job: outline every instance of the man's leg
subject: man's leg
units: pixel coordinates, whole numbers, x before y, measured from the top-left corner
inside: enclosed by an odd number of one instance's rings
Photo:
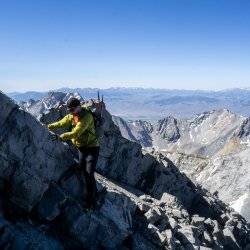
[[[99,148],[97,147],[95,148],[89,148],[86,153],[86,162],[85,175],[87,194],[87,202],[89,207],[95,206],[96,200],[96,193],[97,191],[96,186],[96,182],[94,176],[94,174],[96,166],[98,160],[99,152]]]
[[[80,175],[80,180],[82,183],[84,187],[84,189],[88,189],[86,187],[86,174],[85,176],[86,168],[86,150],[85,150],[81,148],[79,148],[78,151],[79,159]],[[83,195],[85,197],[84,193],[87,193],[87,190],[84,190]]]

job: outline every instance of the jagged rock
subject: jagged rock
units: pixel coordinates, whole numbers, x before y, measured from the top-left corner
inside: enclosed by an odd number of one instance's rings
[[[1,234],[0,241],[0,248],[4,250],[5,249],[15,249],[19,250],[34,249],[38,249],[45,250],[49,249],[62,250],[64,249],[63,245],[57,240],[47,234],[41,230],[35,228],[27,223],[20,222],[14,225],[11,224],[3,218],[1,216],[0,221]]]
[[[67,197],[58,186],[50,185],[49,189],[45,192],[40,202],[39,203],[37,210],[38,210],[38,214],[40,218],[45,219],[49,221],[54,220],[60,213],[61,206],[67,201]]]
[[[180,210],[176,209],[173,209],[172,211],[173,217],[177,219],[181,219],[182,218],[182,214]]]
[[[215,225],[213,221],[212,222],[211,218],[207,218],[204,222],[205,226],[209,232],[212,232]]]
[[[152,148],[163,153],[174,162],[176,166],[193,180],[201,184],[205,187],[212,193],[218,193],[219,198],[228,203],[238,212],[242,214],[247,220],[250,220],[249,206],[250,202],[250,193],[248,184],[250,176],[249,165],[250,157],[249,159],[250,151],[249,145],[250,137],[250,119],[233,113],[226,109],[221,110],[215,110],[197,115],[191,119],[176,119],[173,117],[169,117],[160,120],[156,123],[151,125],[152,129],[148,131],[144,130],[144,140],[142,134],[138,138],[138,134],[133,132],[143,127],[139,121],[134,127],[133,122],[127,122],[127,127],[125,120],[122,127],[117,123],[124,137],[138,142],[150,152]]]
[[[113,115],[112,118],[112,119],[117,126],[123,131],[123,136],[126,138],[130,138],[131,141],[137,142],[148,147],[152,146],[152,140],[149,135],[149,133],[151,133],[153,128],[151,124],[149,122],[140,120],[127,123],[126,121],[119,117]]]
[[[146,194],[140,196],[141,201],[142,200],[149,203],[154,203],[156,200],[150,196],[148,195],[144,195]]]
[[[158,230],[158,228],[152,224],[150,222],[148,225],[149,232],[152,234],[155,234]]]
[[[143,213],[145,213],[150,209],[150,205],[144,203],[140,203],[139,202],[138,207]]]
[[[238,219],[242,219],[240,220],[244,219],[243,216],[242,216],[238,213],[233,211],[231,214],[231,216],[232,216]]]
[[[192,249],[192,247],[201,245],[200,244],[199,238],[195,237],[194,230],[195,228],[191,226],[183,226],[179,229],[178,230],[178,237],[177,237],[185,248],[188,249]]]
[[[217,238],[216,239],[220,242],[218,243],[223,243],[223,233],[221,229],[220,230],[219,225],[217,221],[213,221],[214,225],[215,225],[213,231],[213,236]]]
[[[168,193],[163,193],[163,194],[160,201],[163,203],[167,204],[171,204],[173,206],[178,204],[177,199],[176,201],[176,197]]]
[[[204,244],[205,242],[206,246],[211,247],[212,246],[214,242],[213,239],[207,231],[204,231],[203,235],[204,239]]]
[[[224,222],[224,224],[229,220],[229,216],[226,214],[222,214],[220,217],[222,221],[223,224]]]
[[[177,120],[174,118],[170,116],[160,121],[159,120],[152,132],[153,132],[155,128],[155,134],[160,134],[164,140],[172,142],[177,142],[180,137],[180,133],[179,129],[177,125]]]
[[[173,232],[169,229],[166,230],[161,233],[166,236],[166,240],[169,247],[174,249],[175,247],[175,240],[173,234]]]
[[[175,231],[177,229],[178,225],[177,221],[173,218],[171,216],[169,219],[169,223],[172,230]]]
[[[233,228],[237,225],[238,221],[234,219],[231,218],[227,220],[225,224],[225,227],[235,229]]]
[[[153,208],[151,209],[147,212],[146,212],[144,216],[146,217],[149,222],[149,223],[154,224],[160,220],[162,220],[162,215],[159,209],[157,208]]]
[[[205,218],[204,217],[200,217],[197,215],[196,215],[192,217],[192,224],[197,227],[205,225],[204,224]]]
[[[227,247],[229,249],[240,249],[240,247],[237,243],[232,232],[227,228],[226,227],[223,231],[224,239],[225,244],[224,242],[225,247]]]

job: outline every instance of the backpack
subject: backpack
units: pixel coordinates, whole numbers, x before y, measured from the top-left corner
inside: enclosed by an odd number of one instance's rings
[[[102,129],[102,126],[104,122],[103,113],[104,108],[105,110],[105,105],[102,98],[101,102],[99,98],[97,99],[99,100],[94,100],[92,99],[81,104],[81,107],[92,114],[94,121],[94,123],[96,134],[99,138],[101,133]]]

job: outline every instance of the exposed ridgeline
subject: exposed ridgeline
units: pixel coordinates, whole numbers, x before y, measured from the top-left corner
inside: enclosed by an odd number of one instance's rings
[[[172,115],[179,118],[187,118],[192,117],[199,113],[209,110],[216,110],[226,108],[238,114],[249,116],[250,114],[250,89],[233,89],[218,91],[181,90],[174,90],[146,88],[110,88],[99,90],[103,93],[107,100],[106,105],[107,109],[113,114],[128,119],[142,119],[155,120],[163,118],[169,115]],[[72,92],[73,93],[77,92],[86,99],[95,98],[98,89],[94,88],[78,88],[74,89],[70,88],[64,88],[57,90],[66,93]],[[47,95],[45,92],[34,92],[16,93],[9,93],[10,97],[18,101],[26,101],[31,98],[37,100]]]
[[[124,120],[123,123],[117,121],[120,118],[115,117],[114,120],[116,124],[119,126],[124,137],[141,143],[145,147],[153,146],[164,154],[174,162],[176,166],[182,171],[184,171],[194,182],[196,180],[211,192],[218,192],[219,196],[223,201],[231,204],[233,207],[250,221],[249,203],[250,204],[250,122],[248,118],[234,114],[227,110],[218,110],[219,111],[206,112],[196,116],[194,119],[177,119],[173,117],[168,117],[159,121],[154,124],[142,121],[129,122],[127,123]],[[126,126],[121,126],[125,122]],[[134,136],[132,137],[129,136],[130,134]],[[147,128],[150,127],[150,131]]]
[[[141,146],[122,137],[118,128],[114,124],[109,113],[105,111],[104,116],[105,120],[101,142],[102,147],[100,159],[98,165],[98,208],[90,213],[83,208],[83,182],[78,171],[69,146],[59,141],[50,140],[51,133],[38,121],[20,108],[10,99],[0,92],[0,100],[2,107],[0,114],[1,129],[0,138],[1,147],[0,156],[1,163],[0,180],[1,199],[0,215],[0,249],[134,249],[138,250],[153,249],[248,249],[250,243],[248,226],[244,218],[234,212],[216,197],[192,183],[185,175],[180,173],[173,163],[161,154],[150,155],[142,153]],[[47,116],[51,118],[51,114],[47,114],[43,118],[45,122]]]
[[[227,110],[218,110],[216,111],[206,112],[196,116],[192,119],[177,119],[171,116],[165,118],[154,123],[152,123],[145,121],[130,121],[126,122],[118,117],[113,117],[114,121],[120,128],[122,135],[127,138],[139,142],[144,147],[153,147],[157,149],[188,154],[194,154],[206,157],[209,156],[213,156],[221,151],[226,153],[236,148],[227,148],[227,143],[232,139],[245,139],[249,134],[247,124],[248,119],[242,116],[237,115]]]
[[[47,92],[49,93],[40,99],[36,100],[30,99],[27,101],[20,101],[18,104],[25,110],[30,113],[37,118],[40,119],[42,114],[46,114],[47,113],[53,108],[59,107],[62,104],[67,102],[71,97],[75,97],[80,99],[82,102],[82,98],[77,92],[73,93],[53,92]]]

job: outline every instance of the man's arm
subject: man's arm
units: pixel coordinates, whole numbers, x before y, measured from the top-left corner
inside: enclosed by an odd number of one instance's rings
[[[48,124],[48,128],[50,129],[63,128],[67,127],[71,125],[71,120],[70,115],[66,115],[65,117],[58,121],[50,124]]]
[[[80,120],[71,132],[67,132],[60,135],[60,138],[64,141],[77,138],[83,133],[84,133],[91,123],[92,121],[90,116],[87,116],[85,120],[84,118],[84,121]]]

